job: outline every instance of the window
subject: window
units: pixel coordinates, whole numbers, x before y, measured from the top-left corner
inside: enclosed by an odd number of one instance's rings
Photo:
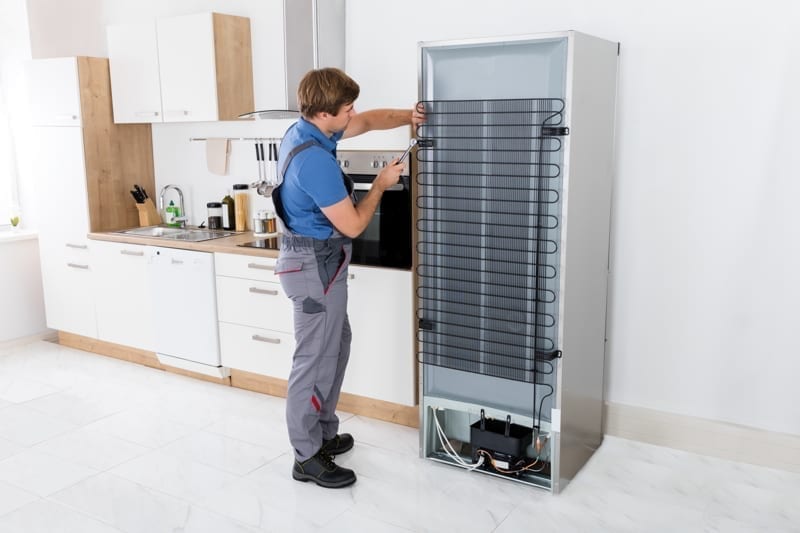
[[[4,228],[10,226],[11,218],[18,214],[16,187],[16,164],[14,152],[14,146],[9,121],[6,100],[2,84],[0,84],[0,227]]]

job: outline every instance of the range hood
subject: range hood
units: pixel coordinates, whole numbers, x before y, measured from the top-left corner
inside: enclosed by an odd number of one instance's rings
[[[253,111],[239,116],[239,118],[274,119],[299,118],[296,93],[301,78],[311,69],[330,67],[345,69],[345,0],[283,0],[284,18],[284,66],[287,109]]]

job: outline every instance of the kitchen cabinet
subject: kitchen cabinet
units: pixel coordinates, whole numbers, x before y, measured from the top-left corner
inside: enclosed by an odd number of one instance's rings
[[[353,335],[350,359],[342,390],[347,393],[410,406],[415,404],[415,386],[412,317],[412,273],[407,271],[361,267],[350,265],[349,270],[349,300],[348,309]],[[224,366],[281,379],[288,379],[295,345],[293,333],[293,306],[282,290],[279,279],[274,273],[275,259],[216,253],[217,293],[222,361]]]
[[[350,265],[348,285],[349,291],[348,312],[353,333],[350,359],[342,390],[349,393],[409,406],[416,405],[416,391],[413,318],[413,280],[411,271],[365,267]]]
[[[215,260],[218,313],[222,364],[227,367],[285,380],[289,377],[295,345],[293,330],[293,305],[283,291],[278,278],[274,273],[275,259],[232,254],[216,253]]]
[[[111,120],[110,86],[107,60],[98,58],[73,57],[31,61],[27,66],[31,113],[34,123],[31,133],[33,153],[32,173],[39,213],[39,234],[47,324],[51,328],[89,337],[97,336],[95,305],[92,288],[91,244],[87,238],[89,231],[107,231],[138,225],[138,214],[128,192],[134,180],[152,191],[154,187],[151,138],[149,126],[129,125],[116,127]]]
[[[148,265],[152,254],[151,247],[139,245],[93,240],[91,244],[92,272],[97,314],[97,336],[99,340],[154,352],[154,331],[153,302]]]
[[[142,123],[232,120],[254,108],[250,23],[248,18],[214,13],[201,13],[176,17],[164,18],[151,22],[107,26],[107,34],[113,92],[113,114],[115,123]]]

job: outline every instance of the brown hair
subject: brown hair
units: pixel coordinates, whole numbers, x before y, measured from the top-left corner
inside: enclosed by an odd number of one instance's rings
[[[312,70],[305,74],[299,84],[297,92],[297,98],[300,112],[306,118],[312,118],[318,114],[324,112],[337,115],[342,105],[353,103],[358,97],[360,90],[359,85],[342,70],[335,68],[324,68],[317,70]]]

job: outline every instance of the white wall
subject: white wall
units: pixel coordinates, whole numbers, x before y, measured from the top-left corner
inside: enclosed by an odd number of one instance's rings
[[[800,373],[799,343],[793,331],[798,316],[800,251],[798,210],[792,206],[800,191],[797,175],[800,113],[795,95],[800,93],[800,41],[793,27],[800,18],[796,3],[772,0],[762,2],[691,0],[640,2],[633,0],[496,1],[457,0],[386,2],[347,0],[347,68],[363,89],[356,108],[409,107],[417,98],[417,41],[575,30],[621,42],[617,158],[612,235],[607,396],[610,401],[800,435],[800,402],[793,401],[796,378]],[[257,101],[274,88],[265,69],[281,52],[260,40],[275,29],[264,10],[274,2],[181,1],[124,3],[106,0],[102,23],[212,8],[252,16]],[[220,183],[202,174],[202,144],[188,144],[188,137],[214,134],[237,135],[248,127],[220,125],[155,127],[157,181],[187,185],[199,206],[206,196],[219,196]],[[396,148],[404,146],[408,131],[398,130],[348,142],[350,148]],[[243,149],[233,164],[231,182],[256,169],[246,170],[248,146]],[[257,128],[260,135],[274,134]]]
[[[408,105],[416,96],[416,41],[422,41],[573,29],[621,42],[617,150],[618,173],[615,184],[606,397],[611,401],[800,435],[800,405],[794,392],[800,371],[800,341],[795,331],[800,313],[800,211],[795,206],[800,196],[798,169],[800,69],[797,4],[781,1],[720,3],[709,0],[638,2],[634,0],[510,1],[486,2],[474,0],[406,1],[388,10],[384,2],[349,0],[348,9],[347,69],[362,86],[361,107]]]

